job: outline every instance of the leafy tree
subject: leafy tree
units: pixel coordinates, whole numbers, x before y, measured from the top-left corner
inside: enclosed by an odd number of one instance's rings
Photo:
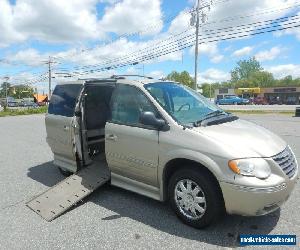
[[[253,72],[249,77],[249,87],[272,87],[274,84],[274,78],[272,73],[265,71],[256,71],[258,72]]]
[[[176,71],[172,71],[171,73],[167,75],[166,79],[168,80],[175,81],[192,88],[194,87],[194,80],[187,71],[184,71],[180,73]]]
[[[34,93],[34,89],[31,87],[27,85],[17,85],[12,87],[13,91],[13,97],[19,99],[25,98],[32,97]]]
[[[7,89],[7,95],[10,96],[14,93],[12,93],[11,84],[9,83],[2,83],[0,89],[0,97],[3,98],[6,96],[6,87]]]
[[[237,66],[231,71],[231,82],[236,82],[240,80],[250,79],[248,78],[254,73],[262,71],[263,69],[260,64],[255,58],[256,57],[252,57],[247,60],[241,60],[237,62]]]
[[[5,97],[6,93],[6,85],[7,87],[7,95],[13,97],[17,99],[20,99],[28,97],[32,97],[32,96],[34,92],[33,88],[27,85],[17,85],[13,86],[9,83],[2,83],[0,89],[0,97]]]

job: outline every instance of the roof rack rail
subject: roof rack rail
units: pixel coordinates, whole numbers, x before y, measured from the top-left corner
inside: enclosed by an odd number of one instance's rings
[[[80,78],[77,80],[82,80],[88,82],[102,82],[106,81],[110,82],[108,81],[115,82],[116,80],[117,79],[109,78]]]
[[[139,77],[149,79],[154,79],[154,78],[149,76],[139,75],[131,74],[133,75],[129,74],[124,74],[126,75],[112,75],[111,78],[116,79],[126,79],[126,77]]]

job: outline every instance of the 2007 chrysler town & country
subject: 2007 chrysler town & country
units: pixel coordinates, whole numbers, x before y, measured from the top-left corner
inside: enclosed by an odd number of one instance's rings
[[[131,79],[120,76],[106,79],[79,80],[75,82],[58,84],[53,93],[46,118],[47,141],[54,155],[54,162],[64,173],[75,172],[90,164],[102,162],[99,166],[108,168],[111,184],[162,201],[168,200],[177,215],[184,222],[196,228],[205,227],[214,221],[225,211],[230,214],[253,216],[263,215],[274,211],[288,199],[295,185],[298,174],[298,168],[296,158],[290,147],[280,138],[266,129],[227,113],[190,88],[173,82],[157,81],[147,78]]]

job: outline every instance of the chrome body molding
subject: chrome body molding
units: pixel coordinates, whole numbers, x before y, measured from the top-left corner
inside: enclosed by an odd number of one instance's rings
[[[106,152],[106,155],[109,156],[114,157],[112,158],[118,159],[123,161],[127,161],[128,163],[132,163],[140,165],[151,168],[155,168],[155,165],[153,163],[149,162],[145,162],[144,160],[136,158],[130,156],[126,156],[124,155],[111,152]]]
[[[284,182],[280,184],[275,186],[267,187],[254,187],[248,186],[236,185],[232,185],[232,187],[238,190],[248,192],[266,193],[277,192],[283,190],[287,188],[287,184]]]

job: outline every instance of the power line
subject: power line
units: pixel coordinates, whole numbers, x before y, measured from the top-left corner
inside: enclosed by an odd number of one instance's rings
[[[82,66],[81,68],[77,67],[73,68],[76,69],[95,68],[100,66],[110,64],[108,63],[113,63],[122,59],[126,59],[131,56],[133,56],[137,54],[139,54],[139,52],[145,53],[145,49],[149,51],[150,48],[152,48],[156,49],[159,44],[165,43],[165,47],[168,46],[173,43],[180,41],[179,39],[174,40],[172,43],[166,43],[169,39],[171,41],[178,36],[182,35],[186,33],[192,29],[190,28],[186,30],[170,37],[166,39],[159,41],[154,44],[149,46],[150,47],[140,49],[141,50],[136,51],[124,56],[121,57],[123,58],[118,58],[107,60],[103,62],[98,64]],[[268,14],[293,8],[300,6],[300,4],[296,5],[288,6],[287,7],[270,11],[265,11],[254,14],[248,15],[238,16],[222,19],[218,21],[215,21],[207,23],[203,25],[200,26],[203,27],[207,26],[211,24],[227,22],[238,19],[244,19],[248,17],[251,17],[259,15],[263,15]],[[186,39],[185,35],[181,40]],[[272,21],[272,19],[268,20],[266,21]],[[192,37],[192,34],[188,35]],[[234,26],[231,27],[234,28]]]
[[[184,49],[193,45],[194,39],[190,39],[190,35],[189,34],[179,39],[172,41],[177,35],[172,36],[165,40],[160,41],[157,43],[165,43],[163,46],[159,46],[152,50],[145,48],[127,55],[123,56],[123,57],[105,61],[104,63],[93,65],[88,66],[96,68],[90,71],[80,72],[72,72],[76,75],[85,75],[91,73],[104,71],[108,69],[113,69],[134,64],[137,64],[146,60],[150,60]],[[205,30],[206,34],[206,37],[201,36],[201,43],[208,42],[213,42],[238,38],[260,34],[267,33],[279,30],[283,30],[298,27],[297,22],[287,22],[284,24],[279,24],[279,20],[284,21],[282,20],[290,18],[295,21],[296,19],[292,19],[292,16],[288,16],[280,19],[272,19],[264,21],[236,26],[222,28],[222,31],[216,33],[217,29],[211,30]],[[280,11],[295,7],[300,5],[294,5],[288,7],[271,11],[263,12],[264,14],[268,14],[274,12]],[[232,20],[236,20],[236,16],[219,21],[220,23],[225,22]],[[247,17],[259,15],[259,13],[254,14],[246,16],[237,17],[243,19]],[[267,24],[267,22],[271,22],[272,26],[268,27],[261,27]],[[250,25],[259,29],[248,29]],[[240,32],[232,33],[233,29],[241,31]],[[208,23],[202,27],[216,22],[216,21]],[[180,33],[183,34],[189,31],[190,29]],[[283,25],[291,25],[285,27],[279,28]],[[100,66],[104,66],[107,65],[107,67],[97,68]],[[165,42],[169,40],[173,42],[166,43]],[[224,32],[227,28],[227,33],[224,34]],[[245,33],[254,32],[251,34],[245,34]],[[115,64],[108,65],[108,63],[113,63]],[[274,26],[277,20],[278,24]],[[259,24],[260,25],[253,26],[255,24]],[[164,48],[168,46],[166,51]],[[213,33],[217,36],[212,36]],[[227,36],[222,38],[225,34]],[[155,46],[152,45],[150,48]],[[143,53],[139,53],[142,51]],[[144,53],[146,52],[149,54]]]
[[[267,20],[264,22],[256,22],[247,24],[247,26],[245,25],[235,26],[237,27],[233,30],[234,26],[224,28],[216,29],[216,31],[205,35],[201,35],[201,41],[205,41],[205,39],[210,39],[216,37],[210,35],[217,35],[219,38],[221,33],[223,37],[226,33],[230,35],[230,32],[238,30],[240,32],[234,32],[233,34],[235,35],[241,32],[252,32],[252,31],[270,28],[269,26],[264,26],[268,23],[272,22],[273,24],[271,27],[276,27],[273,23],[277,23],[277,28],[280,24],[278,22],[287,19],[291,17],[284,17],[286,18],[282,18],[275,20]],[[167,52],[175,46],[175,47],[179,47],[187,42],[194,42],[194,40],[192,36],[193,35],[190,35],[183,38],[177,40],[171,43],[165,45],[153,51],[154,50],[147,51],[143,54],[133,56],[129,57],[126,57],[127,61],[131,61],[133,63],[137,62],[138,60],[143,61],[143,59],[148,59],[150,51],[151,53],[150,55],[157,53],[164,52],[165,54],[169,54]],[[95,68],[94,70],[89,71],[85,71],[82,73],[89,73],[93,71],[95,71]],[[297,20],[295,16],[294,18],[290,20]],[[122,60],[117,60],[116,63],[121,61]],[[104,64],[103,67],[108,64]],[[109,67],[113,67],[111,64]]]
[[[252,29],[244,30],[244,34],[236,33],[229,33],[226,37],[220,36],[216,36],[219,38],[213,37],[209,37],[209,40],[205,40],[205,38],[202,38],[200,43],[208,43],[213,42],[222,41],[239,38],[250,36],[277,31],[284,30],[292,28],[299,27],[300,25],[298,22],[291,22],[289,23],[285,23],[286,27],[281,27],[280,25],[268,27],[255,31],[257,29]],[[142,60],[150,60],[168,54],[193,46],[194,39],[190,39],[176,48],[171,48],[170,50],[163,52],[165,53],[160,53],[149,55],[144,56],[139,62],[142,62]],[[128,61],[126,62],[120,63],[117,65],[112,65],[111,68],[112,69],[120,67],[127,66],[132,64],[132,61]],[[74,74],[77,75],[84,75],[88,73],[100,72],[106,70],[106,68],[99,68],[101,69],[96,69],[89,72],[83,72],[79,74]],[[249,34],[248,32],[254,32]]]
[[[149,31],[149,27],[151,31],[151,27],[151,26],[147,26],[142,29],[136,32],[131,33],[127,34],[123,34],[114,39],[109,42],[104,44],[104,46],[106,46],[111,44],[123,38],[129,38],[129,37],[145,33]],[[77,56],[82,53],[96,49],[96,47],[92,47],[94,48],[87,48],[82,50],[78,52],[74,52],[73,55],[63,56],[54,56],[55,59],[63,60],[72,57]],[[200,9],[204,9],[210,6],[211,2],[212,2],[215,4],[225,3],[232,0],[221,0],[215,1],[209,0],[205,2],[200,6]],[[165,22],[164,24],[165,24],[169,23],[174,20],[174,18],[178,16],[180,14],[178,13],[176,13],[176,14],[169,17],[168,18]],[[196,10],[192,8],[184,11],[179,13],[187,14],[189,14],[195,11]],[[152,26],[153,27],[156,27],[160,24],[156,24]]]

